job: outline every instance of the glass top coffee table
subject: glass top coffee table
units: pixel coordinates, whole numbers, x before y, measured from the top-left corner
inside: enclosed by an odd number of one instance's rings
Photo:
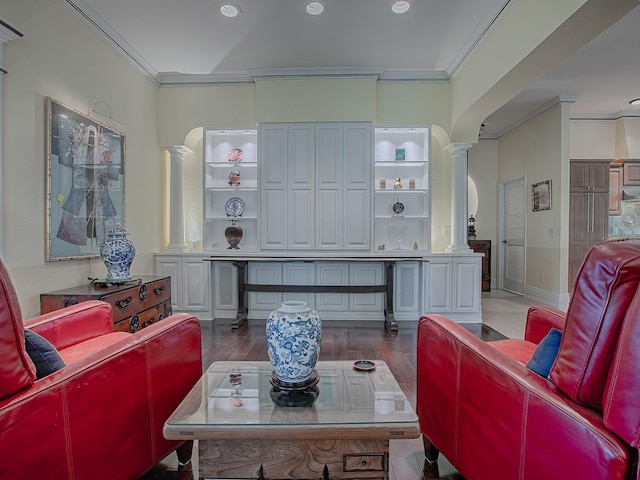
[[[199,466],[201,478],[248,479],[294,479],[349,478],[389,479],[388,441],[395,438],[417,438],[420,434],[418,418],[387,365],[381,361],[375,361],[377,367],[370,371],[355,371],[353,361],[319,361],[316,367],[319,379],[317,386],[308,392],[277,392],[271,381],[272,368],[270,362],[226,362],[212,364],[165,424],[164,437],[171,439],[199,439]]]

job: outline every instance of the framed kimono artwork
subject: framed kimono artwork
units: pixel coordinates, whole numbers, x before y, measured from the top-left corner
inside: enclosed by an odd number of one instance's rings
[[[97,120],[47,97],[46,110],[47,146],[46,150],[47,178],[46,261],[52,261],[93,257],[99,256],[100,247],[107,238],[107,232],[117,224],[124,225],[125,136]]]

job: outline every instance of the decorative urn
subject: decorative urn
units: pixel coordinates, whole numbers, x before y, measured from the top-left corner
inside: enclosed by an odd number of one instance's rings
[[[135,256],[136,250],[132,242],[126,238],[127,231],[119,224],[109,230],[106,240],[100,248],[100,255],[107,269],[107,275],[106,279],[109,283],[116,284],[121,284],[131,280],[130,267]]]
[[[224,231],[225,238],[229,244],[229,248],[228,246],[227,249],[239,249],[239,245],[243,238],[243,228],[237,225],[235,220],[233,220],[231,225],[225,228],[225,233]]]
[[[322,331],[322,325],[318,313],[308,307],[306,302],[300,301],[285,301],[279,308],[270,313],[267,320],[266,335],[269,358],[277,378],[281,383],[290,384],[302,384],[311,377],[319,356]]]

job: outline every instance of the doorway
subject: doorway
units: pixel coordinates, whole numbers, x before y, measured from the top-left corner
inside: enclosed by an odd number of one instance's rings
[[[499,259],[500,263],[498,284],[500,288],[524,296],[525,257],[526,219],[526,192],[525,188],[526,178],[522,176],[500,184],[499,199],[499,230],[500,234],[499,241]]]

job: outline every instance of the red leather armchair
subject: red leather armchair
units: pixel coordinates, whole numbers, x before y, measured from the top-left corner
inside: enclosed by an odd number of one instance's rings
[[[417,409],[428,460],[435,461],[440,450],[467,480],[500,479],[561,480],[638,479],[638,449],[640,442],[640,242],[626,240],[601,243],[592,248],[585,259],[576,280],[567,313],[548,307],[532,307],[528,313],[524,340],[482,341],[454,322],[436,314],[420,318],[417,345]],[[563,331],[559,351],[548,378],[544,378],[524,366],[537,345],[553,326]]]
[[[176,314],[133,334],[113,331],[110,304],[99,301],[85,302],[29,320],[23,325],[17,297],[4,264],[0,261],[0,440],[0,479],[30,478],[73,479],[137,479],[176,448],[184,461],[190,456],[190,445],[164,439],[162,432],[164,422],[200,377],[202,368],[200,327],[198,318],[182,314]],[[38,333],[54,344],[66,363],[65,367],[41,379],[36,379],[34,365],[25,351],[24,326]]]

